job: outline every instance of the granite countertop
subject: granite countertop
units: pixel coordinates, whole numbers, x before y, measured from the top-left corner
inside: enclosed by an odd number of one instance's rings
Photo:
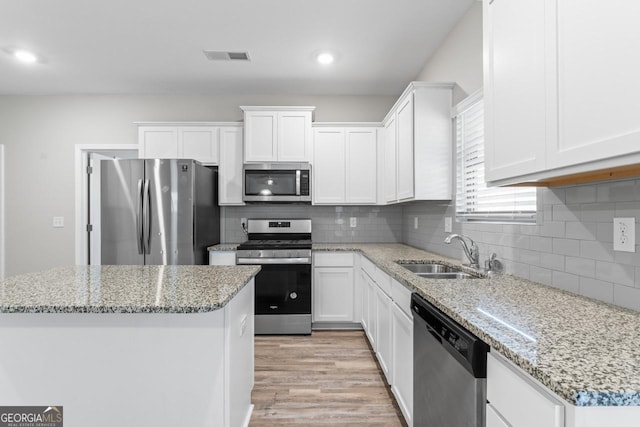
[[[207,247],[208,251],[235,251],[240,243],[226,243],[224,244],[218,244],[211,246]]]
[[[399,244],[313,244],[314,251],[357,251],[362,253],[381,269],[413,291],[418,293],[491,346],[493,351],[497,351],[570,403],[577,406],[640,406],[640,313],[600,302],[506,274],[497,274],[484,279],[438,280],[421,278],[395,263],[399,261],[423,262],[434,261],[460,267],[460,261]]]
[[[106,265],[102,266],[81,266],[56,268],[41,272],[18,275],[0,281],[0,313],[197,313],[213,311],[225,306],[260,270],[260,266],[148,266]]]

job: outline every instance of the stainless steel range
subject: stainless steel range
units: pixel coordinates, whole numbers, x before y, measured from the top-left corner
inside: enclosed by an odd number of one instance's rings
[[[245,264],[261,265],[262,269],[255,278],[255,334],[311,334],[311,244],[312,223],[310,219],[248,219],[247,224],[248,240],[237,247],[236,260],[237,265]]]

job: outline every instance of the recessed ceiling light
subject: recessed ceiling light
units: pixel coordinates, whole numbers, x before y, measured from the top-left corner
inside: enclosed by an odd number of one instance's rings
[[[13,51],[13,56],[20,61],[26,63],[34,63],[38,61],[38,57],[33,53],[23,49],[17,49]]]
[[[329,65],[333,63],[335,59],[333,55],[331,53],[327,52],[321,52],[323,53],[319,53],[316,57],[316,60],[322,65]]]

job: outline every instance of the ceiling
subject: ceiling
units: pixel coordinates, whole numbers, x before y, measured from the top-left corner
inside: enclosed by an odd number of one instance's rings
[[[104,1],[70,0],[0,0],[0,94],[277,94],[300,95],[397,95],[417,76],[427,60],[475,0],[108,0]],[[202,50],[249,51],[251,62],[208,61]],[[38,64],[20,64],[3,51],[17,47],[30,49],[43,58]],[[322,66],[315,61],[314,54],[322,50],[334,51],[338,59],[330,66]]]

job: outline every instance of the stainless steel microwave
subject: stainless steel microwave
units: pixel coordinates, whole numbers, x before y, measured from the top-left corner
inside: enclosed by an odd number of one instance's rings
[[[311,166],[307,163],[265,163],[263,164],[245,164],[243,170],[243,201],[248,202],[296,203],[311,203]]]

